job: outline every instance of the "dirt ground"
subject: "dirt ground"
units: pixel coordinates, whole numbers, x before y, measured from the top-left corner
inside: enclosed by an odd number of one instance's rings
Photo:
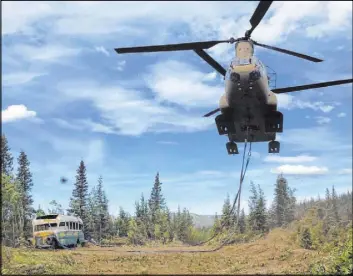
[[[98,247],[84,247],[73,250],[65,250],[45,251],[35,250],[23,252],[19,249],[3,252],[4,260],[4,274],[28,273],[22,269],[31,269],[31,273],[68,274],[182,274],[206,273],[215,274],[252,274],[256,273],[265,274],[273,273],[278,274],[292,273],[309,274],[309,263],[322,258],[324,253],[302,249],[296,245],[287,232],[279,229],[270,233],[266,238],[246,244],[225,246],[217,252],[198,253],[200,252],[166,253],[165,250],[207,250],[215,247],[165,247],[161,248],[123,247],[102,248]],[[149,253],[126,252],[129,250],[139,250],[148,251]],[[31,258],[32,263],[27,262],[26,256]]]

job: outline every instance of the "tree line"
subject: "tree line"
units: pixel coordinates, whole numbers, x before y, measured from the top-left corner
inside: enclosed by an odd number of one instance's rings
[[[352,220],[352,194],[349,192],[338,195],[333,185],[330,190],[326,189],[325,197],[297,202],[295,195],[295,189],[291,188],[283,175],[279,175],[274,185],[273,200],[270,208],[266,207],[267,200],[260,185],[250,184],[250,196],[248,200],[249,213],[245,214],[244,209],[240,210],[239,221],[236,216],[237,210],[231,211],[232,207],[229,195],[225,199],[220,217],[216,213],[213,227],[198,229],[194,227],[192,216],[187,209],[178,207],[177,211],[173,213],[169,210],[166,200],[162,193],[162,183],[157,172],[148,198],[141,194],[140,199],[135,202],[134,215],[130,214],[120,207],[118,216],[114,217],[109,213],[107,196],[104,188],[102,175],[98,178],[97,184],[89,190],[85,164],[82,159],[77,169],[72,195],[69,200],[69,207],[66,211],[59,203],[53,200],[49,203],[50,208],[46,211],[39,206],[34,209],[31,191],[33,185],[31,172],[29,168],[30,163],[25,153],[22,149],[17,160],[18,164],[17,172],[13,170],[13,159],[6,137],[2,135],[1,155],[2,167],[2,193],[3,197],[2,220],[3,230],[2,239],[5,245],[14,246],[19,238],[23,240],[32,236],[31,220],[36,216],[52,213],[74,215],[80,217],[83,221],[85,238],[100,243],[117,238],[123,238],[134,244],[143,244],[153,241],[165,243],[176,241],[193,244],[207,239],[216,233],[227,235],[231,233],[236,236],[242,235],[265,234],[272,229],[278,227],[285,227],[294,231],[297,242],[305,248],[316,249],[326,242],[336,242],[343,236],[342,231]]]

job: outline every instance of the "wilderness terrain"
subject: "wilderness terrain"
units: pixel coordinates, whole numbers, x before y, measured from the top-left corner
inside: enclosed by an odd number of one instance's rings
[[[199,273],[222,274],[237,273],[235,274],[274,273],[282,274],[287,273],[310,273],[309,267],[311,263],[315,262],[328,255],[327,253],[304,249],[297,245],[289,231],[281,229],[274,229],[266,236],[258,240],[242,244],[225,246],[217,252],[189,253],[130,253],[126,250],[144,250],[157,252],[161,250],[196,250],[201,249],[205,250],[214,248],[216,246],[201,246],[197,247],[183,246],[162,246],[157,248],[137,247],[107,247],[103,248],[94,246],[82,247],[72,250],[57,250],[53,251],[41,250],[3,248],[3,273],[39,274],[44,273],[96,274],[100,273],[109,274],[125,274],[129,273],[136,274],[178,274]]]
[[[250,196],[248,200],[249,212],[234,209],[234,201],[227,195],[220,214],[213,216],[202,216],[191,214],[187,208],[179,208],[172,213],[162,192],[162,182],[157,171],[148,199],[141,193],[140,199],[134,202],[134,214],[129,214],[121,206],[117,218],[109,212],[108,204],[109,200],[103,185],[103,178],[99,177],[97,184],[89,189],[85,164],[82,159],[76,171],[76,177],[67,211],[54,199],[49,203],[50,209],[34,208],[31,189],[33,185],[29,159],[25,152],[21,151],[17,159],[18,165],[16,174],[13,168],[13,158],[6,137],[2,135],[2,181],[1,185],[2,201],[2,274],[22,275],[45,274],[187,274],[191,273],[234,274],[254,273],[305,274],[351,274],[353,269],[352,260],[352,195],[351,190],[338,194],[334,186],[326,188],[324,196],[297,201],[295,191],[282,174],[274,182],[272,202],[267,208],[267,199],[260,185],[250,181]],[[29,246],[28,240],[33,238],[32,220],[44,214],[67,214],[82,218],[86,245],[69,250],[39,250]],[[217,248],[222,244],[226,245],[217,251],[213,249]],[[196,250],[209,252],[185,252],[185,250],[192,251]],[[182,252],[164,252],[167,250],[180,251]],[[126,252],[130,250],[143,252]]]

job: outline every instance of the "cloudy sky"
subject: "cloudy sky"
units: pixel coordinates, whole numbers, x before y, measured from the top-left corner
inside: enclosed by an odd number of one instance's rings
[[[134,201],[143,193],[149,195],[157,170],[163,184],[162,189],[170,208],[187,207],[192,213],[207,214],[219,213],[227,193],[233,196],[238,186],[242,155],[228,156],[225,149],[226,138],[218,135],[213,118],[203,118],[202,115],[215,108],[224,89],[223,78],[192,52],[183,52],[119,55],[112,50],[117,47],[223,39],[242,36],[249,27],[249,20],[257,2],[58,2],[2,2],[2,126],[15,158],[22,148],[28,155],[34,180],[33,195],[36,206],[46,207],[53,198],[66,207],[72,191],[75,173],[81,159],[86,163],[90,188],[96,185],[98,177],[102,175],[110,203],[110,212],[116,214],[120,205],[132,213]],[[283,172],[299,199],[323,194],[326,187],[334,185],[340,193],[352,188],[352,84],[280,95],[279,106],[284,115],[284,133],[280,134],[281,154],[274,156],[267,155],[267,143],[254,144],[252,157],[242,194],[242,205],[246,210],[250,181],[260,184],[270,202],[277,174]],[[255,40],[315,56],[326,60],[318,64],[267,50],[257,48],[255,54],[277,73],[277,88],[352,77],[352,2],[326,2],[275,2],[252,36]],[[207,51],[224,66],[228,65],[233,54],[231,46],[226,44],[213,47]],[[59,184],[62,175],[69,179],[68,184]]]

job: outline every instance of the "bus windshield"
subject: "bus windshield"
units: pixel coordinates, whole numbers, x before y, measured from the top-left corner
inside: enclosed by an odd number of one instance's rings
[[[37,232],[38,231],[43,231],[47,230],[54,229],[57,227],[57,223],[47,223],[45,224],[36,225],[35,227],[35,231]]]

